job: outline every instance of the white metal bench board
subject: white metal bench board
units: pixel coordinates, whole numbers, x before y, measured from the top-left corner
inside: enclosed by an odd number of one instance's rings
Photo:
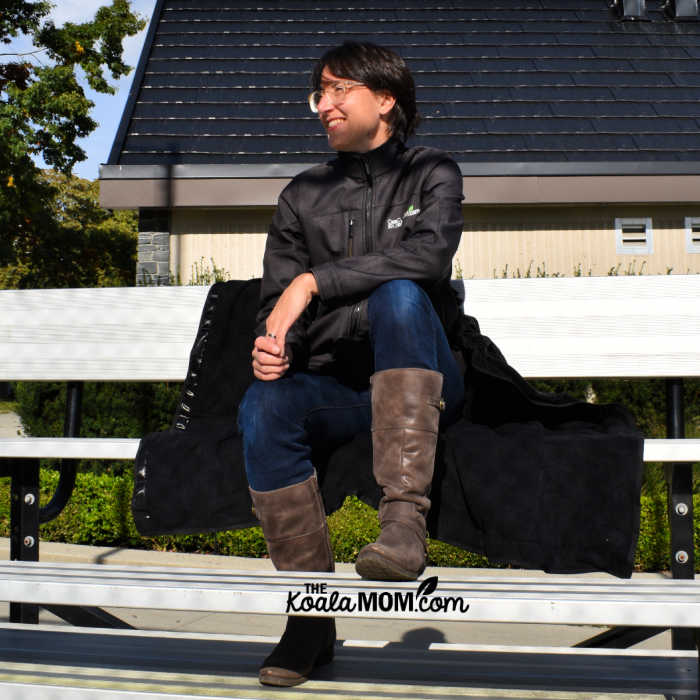
[[[134,459],[139,445],[139,439],[97,438],[49,438],[14,437],[0,439],[0,458],[73,459],[86,459],[129,460]],[[693,462],[700,461],[700,439],[652,439],[645,439],[643,458],[645,462]]]
[[[483,333],[494,340],[510,364],[526,377],[687,377],[700,375],[700,316],[697,308],[700,297],[700,275],[595,277],[489,280],[466,280],[465,312],[477,318]]]
[[[700,320],[696,303],[700,296],[700,275],[676,275],[668,276],[471,280],[455,283],[465,288],[465,312],[478,318],[483,333],[495,341],[513,367],[526,377],[687,377],[700,375]],[[57,380],[134,381],[183,380],[189,354],[208,289],[204,287],[125,288],[34,290],[0,290],[0,380]]]
[[[228,572],[192,569],[106,566],[95,564],[68,564],[14,561],[0,564],[0,600],[44,604],[67,605],[79,600],[83,605],[239,613],[292,614],[350,617],[556,624],[637,625],[660,627],[700,627],[700,581],[661,580],[657,581],[617,580],[604,581],[572,576],[549,576],[538,579],[473,578],[439,579],[437,590],[421,593],[418,582],[397,582],[366,581],[357,576],[314,572]],[[308,592],[307,583],[327,585],[325,592]]]
[[[176,381],[184,379],[189,355],[208,288],[204,287],[138,287],[126,288],[32,290],[0,290],[0,380],[90,381]]]

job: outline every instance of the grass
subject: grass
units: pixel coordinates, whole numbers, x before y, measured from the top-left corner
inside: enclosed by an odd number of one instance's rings
[[[0,414],[9,413],[16,413],[18,408],[17,402],[13,401],[4,400],[0,400]]]

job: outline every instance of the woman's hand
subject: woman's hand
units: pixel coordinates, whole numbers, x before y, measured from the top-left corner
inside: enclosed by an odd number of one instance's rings
[[[257,379],[264,381],[270,381],[278,379],[286,372],[289,367],[289,362],[287,356],[283,354],[276,340],[271,337],[260,336],[255,339],[254,347],[252,353],[253,359],[252,363],[253,367],[254,375]]]
[[[283,376],[289,367],[289,361],[285,351],[285,337],[289,329],[307,307],[318,290],[315,278],[312,273],[303,273],[295,278],[282,293],[266,321],[266,329],[267,335],[256,338],[252,353],[254,375],[259,379],[265,381],[275,380]]]

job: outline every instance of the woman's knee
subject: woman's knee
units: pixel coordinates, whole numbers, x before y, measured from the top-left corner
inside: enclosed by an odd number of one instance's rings
[[[289,389],[286,382],[279,380],[268,382],[255,380],[248,388],[239,406],[238,415],[238,428],[245,439],[255,441],[265,438],[265,434],[275,434],[278,429],[277,423],[284,418],[280,410],[289,405],[288,397]]]
[[[400,279],[386,282],[373,291],[369,298],[368,310],[370,323],[378,321],[408,324],[415,322],[417,316],[428,313],[432,310],[432,305],[425,291],[417,284],[410,280]]]
[[[247,389],[239,405],[237,419],[238,427],[241,432],[245,432],[250,425],[255,422],[255,415],[258,410],[260,402],[258,395],[259,394],[258,387],[259,382],[256,379]]]
[[[239,431],[241,435],[246,472],[250,486],[256,490],[265,491],[286,486],[309,475],[313,467],[308,465],[297,447],[303,436],[303,429],[298,422],[298,408],[290,398],[294,392],[290,382],[280,379],[270,382],[256,381],[249,387],[240,404],[238,415]]]

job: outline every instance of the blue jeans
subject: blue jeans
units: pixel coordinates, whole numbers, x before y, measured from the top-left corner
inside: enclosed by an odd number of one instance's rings
[[[369,389],[359,391],[346,386],[331,376],[300,372],[294,372],[269,382],[255,380],[246,393],[239,409],[238,424],[243,440],[244,458],[249,485],[256,491],[269,491],[304,481],[313,474],[312,451],[316,445],[331,449],[349,441],[357,434],[371,428],[371,407]],[[442,392],[447,406],[441,417],[441,427],[459,418],[464,398],[463,380],[439,319],[426,293],[415,283],[404,279],[381,284],[368,298],[368,314],[375,371],[397,368],[423,368],[441,372],[444,377]]]

